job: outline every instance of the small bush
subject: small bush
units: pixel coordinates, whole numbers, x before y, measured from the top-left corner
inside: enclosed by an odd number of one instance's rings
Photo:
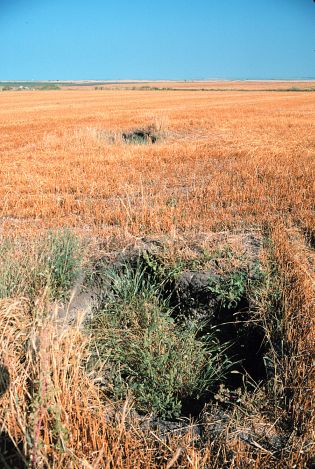
[[[245,296],[249,299],[253,294],[255,297],[255,291],[260,289],[263,283],[265,275],[261,268],[259,261],[255,261],[250,267],[249,269],[245,268],[241,268],[235,269],[228,274],[224,275],[209,277],[208,284],[208,290],[212,293],[223,309],[231,309],[236,308]],[[233,254],[228,253],[229,256]]]
[[[236,307],[241,300],[245,292],[247,283],[248,275],[244,270],[237,270],[232,272],[229,276],[225,277],[210,277],[208,287],[209,289],[220,303],[223,308],[231,309]]]
[[[61,89],[58,85],[51,83],[53,84],[48,84],[40,86],[38,86],[38,89],[41,90],[59,90]]]

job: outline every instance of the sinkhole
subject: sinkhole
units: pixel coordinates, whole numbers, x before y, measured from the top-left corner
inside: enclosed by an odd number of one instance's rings
[[[112,353],[108,355],[111,377],[106,377],[104,387],[112,390],[113,395],[122,399],[131,392],[135,402],[135,409],[141,414],[152,414],[170,420],[180,417],[198,417],[206,405],[212,401],[221,384],[231,391],[242,389],[250,390],[250,386],[266,380],[267,374],[264,358],[268,350],[264,330],[252,304],[251,291],[262,282],[261,273],[255,264],[255,269],[239,268],[220,274],[215,270],[191,270],[184,268],[175,272],[166,266],[160,258],[146,252],[141,254],[128,256],[111,266],[99,269],[102,294],[100,305],[90,325],[95,334],[98,351],[111,349]],[[117,331],[122,331],[118,338]]]

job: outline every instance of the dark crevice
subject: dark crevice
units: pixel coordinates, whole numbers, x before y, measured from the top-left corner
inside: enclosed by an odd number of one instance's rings
[[[246,294],[242,295],[232,307],[223,306],[207,287],[207,277],[216,275],[212,272],[185,272],[178,281],[169,281],[165,286],[165,292],[168,296],[172,305],[174,318],[180,321],[190,318],[200,321],[201,325],[199,333],[200,337],[214,331],[217,339],[223,346],[227,344],[226,354],[233,364],[224,382],[225,386],[230,390],[249,388],[254,383],[258,383],[267,379],[267,375],[264,357],[267,353],[268,347],[263,327],[257,319],[254,322],[253,313],[250,307],[250,302]],[[213,392],[208,392],[198,399],[194,396],[187,397],[182,403],[182,415],[189,417],[198,417],[205,405],[213,399]]]
[[[23,455],[23,444],[21,443],[16,446],[11,438],[8,433],[2,431],[0,434],[0,467],[4,469],[23,469],[27,467],[25,458]],[[3,395],[7,392],[10,385],[10,375],[8,369],[4,364],[0,364],[0,401]]]
[[[26,460],[23,454],[23,446],[21,442],[17,447],[8,434],[3,431],[0,435],[0,467],[4,469],[26,469],[27,465]]]
[[[1,364],[0,365],[0,398],[3,396],[9,387],[10,385],[10,375],[8,369],[5,365]]]
[[[310,229],[304,229],[304,236],[306,241],[312,249],[315,249],[315,231],[314,231]]]
[[[136,129],[132,131],[122,133],[122,139],[125,143],[138,144],[155,144],[158,140],[158,136],[154,129],[153,129],[149,127],[145,129]]]
[[[264,330],[259,322],[254,322],[248,301],[244,296],[235,309],[220,309],[216,319],[217,331],[217,335],[221,343],[230,343],[227,353],[235,365],[231,371],[235,372],[230,374],[227,381],[227,386],[232,389],[243,386],[244,376],[248,376],[252,380],[257,383],[266,379],[267,375],[264,360],[267,348],[267,344]]]

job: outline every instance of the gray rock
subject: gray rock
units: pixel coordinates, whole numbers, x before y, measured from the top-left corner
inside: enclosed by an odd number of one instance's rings
[[[215,305],[216,301],[208,286],[210,277],[218,276],[212,271],[185,271],[176,279],[175,286],[175,293],[180,312],[185,311],[185,315],[193,317],[200,320],[209,318]]]

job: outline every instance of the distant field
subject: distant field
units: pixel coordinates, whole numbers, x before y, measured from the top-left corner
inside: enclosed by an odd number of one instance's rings
[[[278,80],[270,81],[257,81],[253,80],[245,81],[236,80],[232,81],[218,81],[214,80],[208,81],[191,81],[168,81],[146,82],[136,82],[104,83],[99,85],[105,89],[107,88],[123,88],[144,89],[148,88],[152,90],[156,90],[160,89],[167,90],[190,90],[213,91],[221,90],[222,91],[294,91],[304,90],[315,91],[315,81],[301,81],[291,82]]]
[[[314,295],[315,266],[315,100],[315,82],[89,82],[58,83],[59,90],[11,90],[0,93],[0,467],[75,469],[107,468],[274,469],[315,467],[314,433],[315,413],[314,339],[315,325]],[[52,85],[42,82],[37,87]]]
[[[265,92],[245,94],[241,92],[200,92],[144,91],[139,94],[133,91],[97,91],[83,88],[75,91],[49,91],[0,93],[1,209],[2,230],[33,231],[49,227],[71,226],[81,231],[108,234],[121,230],[135,234],[171,230],[196,230],[279,221],[296,224],[302,228],[313,230],[314,134],[315,95],[311,93],[286,93],[276,94]],[[155,145],[127,145],[118,138],[125,131],[153,124],[158,127],[161,137]]]

